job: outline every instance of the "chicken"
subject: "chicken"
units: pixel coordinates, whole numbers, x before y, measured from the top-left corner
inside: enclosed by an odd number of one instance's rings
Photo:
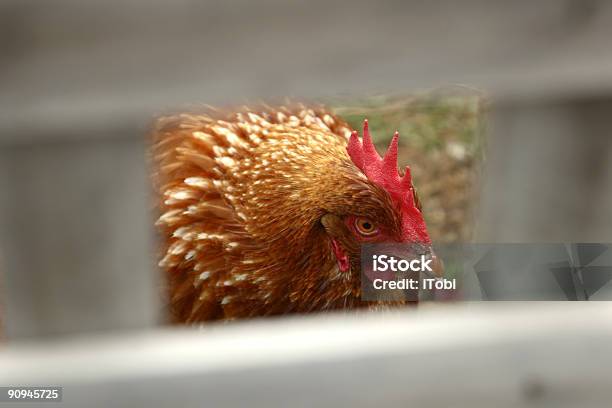
[[[263,106],[226,111],[210,110],[205,113],[183,113],[159,118],[154,127],[151,153],[154,186],[159,198],[157,227],[161,235],[160,268],[165,272],[170,312],[174,321],[185,323],[360,307],[377,305],[360,300],[360,245],[369,242],[409,242],[430,247],[431,243],[411,179],[409,167],[401,177],[397,168],[397,131],[383,160],[377,153],[370,136],[366,119],[363,130],[363,144],[345,121],[321,107],[295,106],[281,107]]]

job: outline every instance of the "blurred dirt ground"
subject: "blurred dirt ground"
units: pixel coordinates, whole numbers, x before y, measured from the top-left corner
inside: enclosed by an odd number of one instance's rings
[[[399,163],[400,167],[410,166],[414,182],[421,200],[432,241],[439,243],[466,242],[471,239],[474,228],[474,213],[478,202],[481,167],[483,156],[486,100],[481,92],[468,88],[456,87],[451,89],[437,90],[399,96],[375,96],[356,99],[338,99],[324,102],[339,115],[348,121],[354,129],[361,129],[364,117],[368,119],[372,135],[379,151],[383,154],[391,137],[397,129],[400,133]]]

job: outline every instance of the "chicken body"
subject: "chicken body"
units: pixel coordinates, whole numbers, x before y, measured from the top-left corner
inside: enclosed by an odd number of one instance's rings
[[[204,114],[182,114],[160,118],[154,129],[152,155],[155,187],[159,195],[159,218],[157,224],[163,240],[159,265],[166,273],[171,315],[176,322],[195,322],[216,319],[227,319],[365,306],[360,299],[359,263],[359,244],[370,239],[362,227],[376,226],[377,240],[390,239],[400,242],[406,240],[406,220],[414,215],[402,216],[404,201],[399,205],[391,188],[367,175],[346,152],[351,130],[346,122],[322,108],[296,106],[245,108],[226,112],[210,111]],[[406,203],[415,206],[412,189]]]

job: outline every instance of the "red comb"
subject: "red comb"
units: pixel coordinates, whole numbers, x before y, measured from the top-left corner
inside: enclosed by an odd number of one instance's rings
[[[402,212],[402,238],[415,240],[422,242],[431,243],[421,213],[415,206],[410,168],[406,167],[404,176],[400,177],[397,166],[398,144],[399,133],[396,131],[383,158],[378,154],[370,136],[367,118],[363,127],[363,144],[359,139],[357,131],[352,132],[347,148],[347,152],[355,165],[365,174],[368,179],[382,187],[388,192],[391,198],[400,208]]]

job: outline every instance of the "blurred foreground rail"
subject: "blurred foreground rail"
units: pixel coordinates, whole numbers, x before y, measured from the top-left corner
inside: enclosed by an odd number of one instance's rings
[[[483,303],[391,314],[333,315],[261,321],[210,327],[205,330],[165,330],[112,336],[76,338],[62,341],[14,345],[0,353],[0,384],[64,386],[63,407],[108,407],[112,406],[147,407],[266,407],[309,406],[332,407],[405,406],[424,407],[529,407],[610,407],[612,391],[609,385],[612,374],[612,303]]]

